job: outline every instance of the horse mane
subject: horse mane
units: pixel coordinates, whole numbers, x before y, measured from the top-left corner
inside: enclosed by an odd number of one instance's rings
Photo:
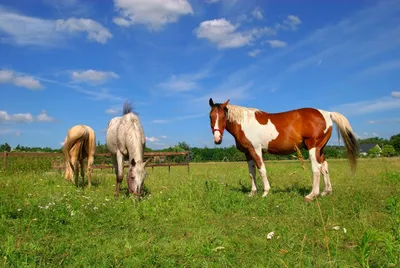
[[[261,110],[254,108],[249,108],[241,106],[228,104],[226,107],[227,107],[227,120],[232,122],[243,123],[244,119],[250,114],[248,113],[253,113],[261,111]]]

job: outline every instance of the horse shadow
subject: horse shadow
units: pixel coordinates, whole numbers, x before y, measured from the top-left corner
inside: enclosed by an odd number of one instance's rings
[[[311,191],[311,187],[307,187],[303,185],[299,185],[298,183],[293,183],[293,184],[284,188],[278,188],[274,187],[271,183],[271,186],[270,193],[296,193],[301,196],[305,196],[306,195]],[[238,181],[239,187],[233,186],[229,186],[229,190],[248,194],[251,190],[251,186],[247,186],[242,183],[242,181]],[[258,185],[257,184],[258,191],[260,190],[260,186]],[[263,186],[261,186],[261,189],[263,189]]]

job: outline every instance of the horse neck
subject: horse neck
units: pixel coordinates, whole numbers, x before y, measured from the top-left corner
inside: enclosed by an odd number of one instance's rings
[[[127,147],[129,152],[129,156],[130,160],[134,158],[135,162],[143,161],[144,155],[144,147],[142,142],[143,140],[143,133],[140,129],[140,128],[141,127],[136,125],[136,129],[132,126],[128,129],[127,133],[130,133],[127,135],[129,135],[127,140],[133,142],[125,144]]]

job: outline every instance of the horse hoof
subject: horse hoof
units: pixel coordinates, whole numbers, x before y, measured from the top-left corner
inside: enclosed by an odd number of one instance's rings
[[[252,191],[247,195],[250,197],[254,197],[252,196],[256,195],[256,191]]]
[[[262,196],[263,198],[267,197],[268,193],[269,192],[264,192]]]
[[[305,198],[304,196],[304,202],[310,202],[314,201],[314,198],[306,196]]]
[[[325,196],[331,194],[331,191],[323,191],[321,194],[321,196]]]

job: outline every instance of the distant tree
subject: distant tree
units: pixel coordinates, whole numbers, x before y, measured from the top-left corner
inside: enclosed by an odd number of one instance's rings
[[[3,151],[10,152],[11,150],[11,146],[7,143],[3,143],[5,144],[0,145],[0,151],[5,152]]]
[[[396,135],[395,135],[390,138],[390,145],[392,145],[396,151],[398,155],[399,153],[400,155],[400,133]]]
[[[382,149],[382,156],[389,157],[395,156],[396,155],[396,151],[394,147],[391,145],[384,145]]]
[[[184,150],[185,151],[190,151],[190,147],[187,143],[183,141],[184,142],[180,142],[179,141],[178,146]]]
[[[369,150],[368,153],[369,156],[374,157],[378,156],[381,152],[381,150],[376,146],[375,146]]]

